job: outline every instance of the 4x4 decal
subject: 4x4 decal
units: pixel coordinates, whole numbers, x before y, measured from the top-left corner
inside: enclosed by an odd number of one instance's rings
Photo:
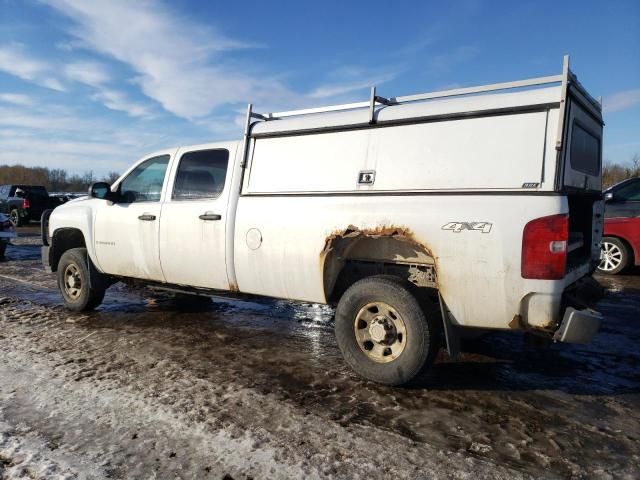
[[[464,230],[479,231],[483,233],[490,233],[492,227],[492,223],[486,222],[449,222],[441,227],[442,230],[447,230],[452,231],[455,233],[459,233]]]

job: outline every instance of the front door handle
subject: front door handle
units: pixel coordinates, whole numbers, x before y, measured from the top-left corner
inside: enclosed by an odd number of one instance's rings
[[[206,221],[214,221],[221,220],[221,215],[212,213],[210,212],[205,212],[205,213],[199,216],[199,219]]]
[[[151,214],[146,213],[139,216],[138,217],[139,220],[146,221],[154,221],[156,220],[156,216]]]

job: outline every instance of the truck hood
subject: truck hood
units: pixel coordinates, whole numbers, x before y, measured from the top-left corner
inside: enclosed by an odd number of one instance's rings
[[[80,197],[70,200],[63,205],[77,203],[89,200],[91,198],[88,196],[89,195]]]

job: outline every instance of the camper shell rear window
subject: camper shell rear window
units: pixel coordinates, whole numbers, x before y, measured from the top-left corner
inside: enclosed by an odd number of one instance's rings
[[[572,169],[589,175],[598,176],[600,173],[600,140],[584,128],[578,123],[574,123],[572,128],[570,154],[570,162]]]

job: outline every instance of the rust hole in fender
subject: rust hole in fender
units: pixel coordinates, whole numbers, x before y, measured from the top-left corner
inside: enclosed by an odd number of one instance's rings
[[[422,242],[418,240],[413,232],[407,227],[392,225],[385,225],[372,228],[360,228],[350,225],[344,229],[337,229],[327,236],[319,257],[321,271],[323,271],[325,295],[327,299],[333,290],[338,276],[347,260],[362,260],[370,262],[393,264],[418,265],[435,265],[435,259],[430,249]]]
[[[518,314],[517,313],[509,323],[508,326],[512,329],[521,329],[523,328],[523,324],[521,315]]]

